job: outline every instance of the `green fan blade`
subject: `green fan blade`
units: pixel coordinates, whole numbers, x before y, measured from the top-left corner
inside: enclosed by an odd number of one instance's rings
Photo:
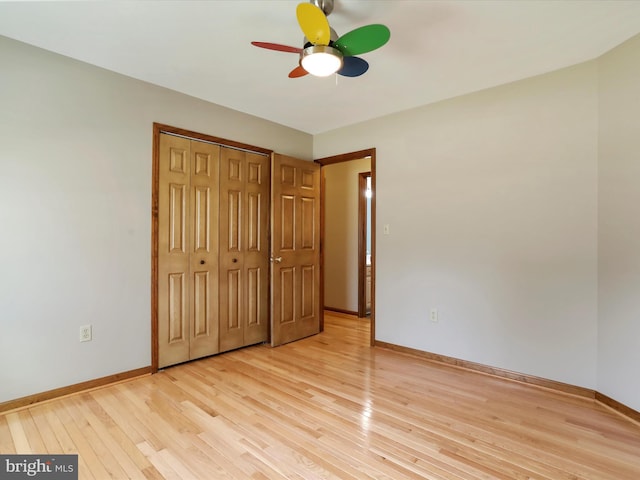
[[[352,56],[366,53],[381,47],[388,42],[390,35],[390,30],[386,26],[379,24],[373,24],[364,26],[351,31],[342,36],[335,41],[334,47],[341,51],[344,56]]]

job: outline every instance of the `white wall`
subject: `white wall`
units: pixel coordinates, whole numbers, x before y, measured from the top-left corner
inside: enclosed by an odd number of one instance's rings
[[[378,340],[595,389],[596,383],[597,303],[597,64],[592,61],[575,67],[315,136],[313,156],[317,158],[375,147],[377,176],[376,335]],[[440,323],[429,323],[429,307],[439,308]],[[382,225],[390,224],[390,235],[382,235]]]
[[[0,37],[0,266],[0,402],[88,380],[150,365],[150,315],[152,122],[159,122],[266,148],[301,158],[311,159],[312,139],[310,135],[107,71]],[[93,324],[93,342],[78,343],[79,325]]]
[[[601,58],[599,62],[599,96],[600,100],[599,117],[600,132],[599,139],[599,330],[598,391],[640,412],[640,388],[638,382],[638,368],[640,361],[640,132],[639,124],[640,106],[640,37],[636,37]]]
[[[329,165],[323,168],[325,179],[325,197],[324,201],[325,227],[324,260],[324,303],[326,307],[354,312],[358,312],[358,226],[359,172],[369,172],[371,168],[371,158],[366,158]]]

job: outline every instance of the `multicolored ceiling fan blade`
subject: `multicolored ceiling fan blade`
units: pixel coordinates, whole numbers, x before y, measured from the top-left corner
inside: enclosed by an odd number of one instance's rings
[[[337,73],[342,76],[349,77],[355,77],[359,76],[363,74],[368,70],[369,66],[368,62],[361,58],[352,56],[348,56],[343,58],[343,66]]]
[[[306,75],[309,73],[301,66],[299,66],[295,68],[288,74],[289,79],[290,78],[298,78]]]
[[[380,24],[373,24],[364,26],[351,31],[340,37],[334,43],[334,47],[341,51],[345,57],[357,55],[372,51],[386,44],[390,38],[390,31],[388,27]]]
[[[254,41],[250,43],[257,47],[278,51],[291,53],[295,53],[300,54],[302,50],[301,48],[295,47],[279,44],[267,42],[260,42]]]
[[[299,24],[308,41],[315,45],[328,45],[330,41],[331,30],[326,16],[322,10],[316,6],[310,3],[302,3],[297,6],[296,13]]]

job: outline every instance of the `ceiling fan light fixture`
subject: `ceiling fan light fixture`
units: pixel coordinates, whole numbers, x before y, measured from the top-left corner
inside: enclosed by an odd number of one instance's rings
[[[325,77],[337,72],[343,67],[343,56],[340,51],[330,46],[314,45],[306,48],[302,51],[301,56],[300,64],[309,74],[320,77]]]

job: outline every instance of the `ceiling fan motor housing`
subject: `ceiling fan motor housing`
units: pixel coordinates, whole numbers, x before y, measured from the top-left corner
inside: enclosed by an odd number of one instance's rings
[[[330,28],[330,39],[329,46],[333,46],[333,44],[339,37],[336,32],[331,26]],[[303,37],[303,49],[313,45],[314,44],[310,42],[307,37]]]
[[[333,11],[334,5],[334,1],[332,0],[310,0],[310,4],[311,3],[322,10],[325,15],[327,16]]]

